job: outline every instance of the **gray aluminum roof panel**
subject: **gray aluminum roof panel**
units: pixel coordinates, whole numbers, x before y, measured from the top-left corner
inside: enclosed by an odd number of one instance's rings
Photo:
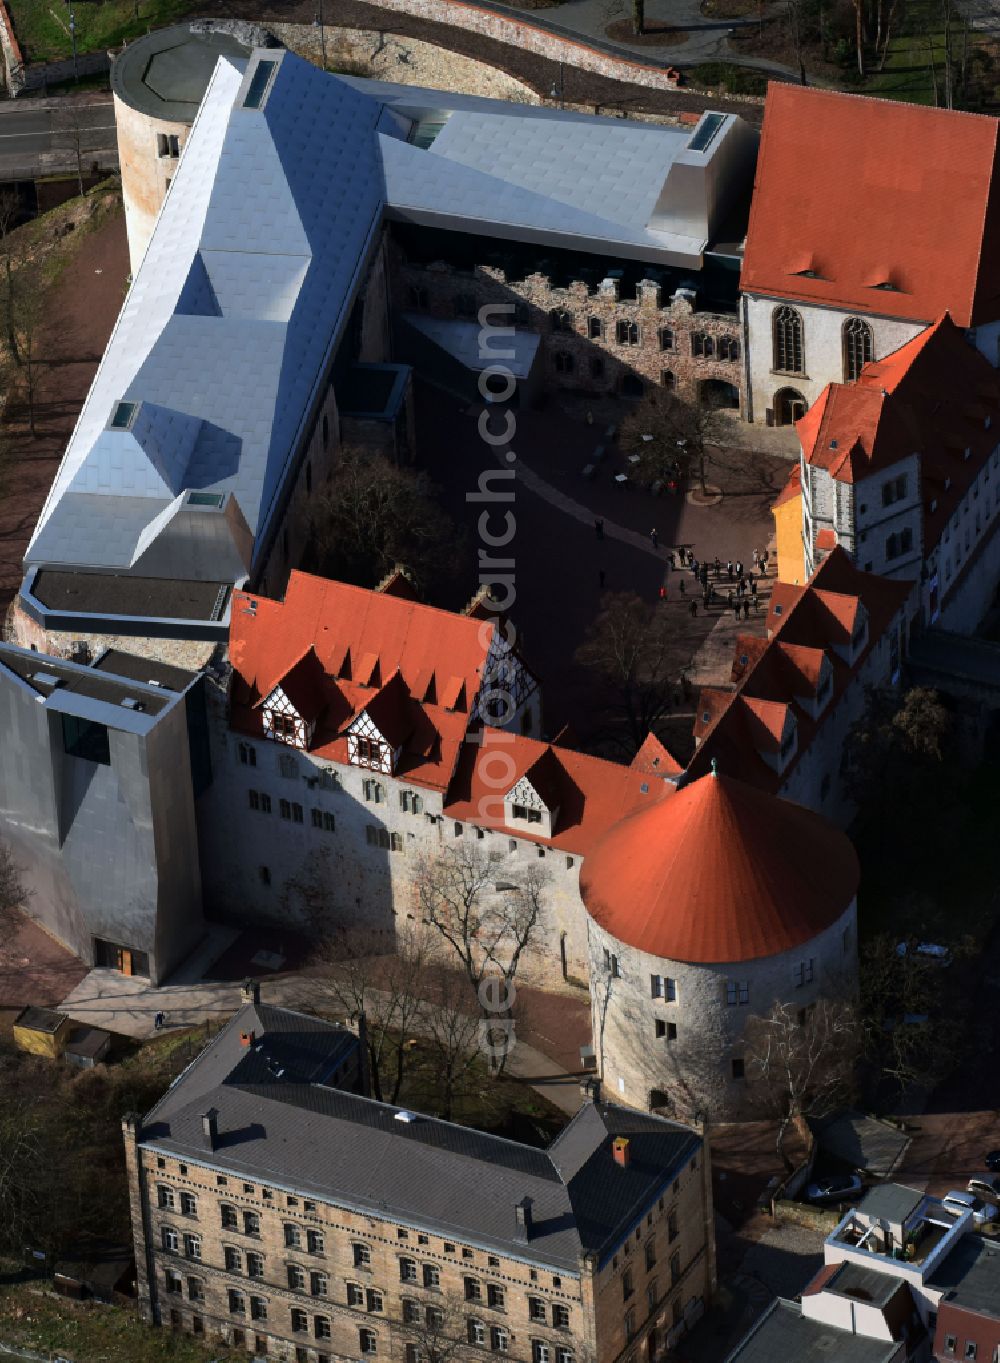
[[[798,1304],[778,1298],[755,1325],[737,1348],[729,1354],[726,1363],[772,1363],[776,1360],[786,1360],[790,1363],[890,1363],[903,1356],[901,1346],[897,1343],[855,1334],[803,1316]]]
[[[966,1234],[936,1267],[927,1282],[927,1286],[946,1294],[944,1300],[957,1306],[995,1318],[1000,1318],[1000,1244],[977,1235]]]

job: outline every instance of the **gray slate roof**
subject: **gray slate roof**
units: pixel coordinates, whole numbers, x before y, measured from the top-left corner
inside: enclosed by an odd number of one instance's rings
[[[942,1300],[1000,1320],[1000,1244],[977,1235],[966,1234],[936,1268],[928,1280],[927,1286],[946,1294]]]
[[[350,80],[327,74],[287,52],[258,48],[245,64],[224,44],[153,233],[28,547],[25,565],[203,582],[238,583],[250,572],[278,509],[282,490],[306,431],[384,216],[482,234],[700,267],[710,228],[693,209],[692,182],[722,148],[719,177],[734,183],[749,179],[751,130],[730,115],[708,152],[690,151],[691,133],[642,124]],[[260,61],[276,66],[261,107],[245,108],[244,101]],[[407,141],[415,125],[431,116],[444,124],[428,147]],[[111,422],[119,402],[137,404],[130,422]]]
[[[845,1331],[803,1316],[797,1303],[778,1298],[730,1355],[725,1363],[802,1363],[890,1363],[905,1356],[899,1343],[875,1339]]]
[[[580,1254],[610,1252],[701,1147],[700,1137],[690,1129],[662,1119],[607,1104],[587,1104],[546,1151],[422,1115],[409,1123],[397,1120],[399,1109],[320,1082],[356,1042],[353,1035],[326,1023],[283,1010],[247,1004],[145,1118],[140,1139],[145,1144],[317,1198],[399,1220],[427,1230],[565,1270],[578,1270]],[[518,1236],[514,1208],[525,1196],[532,1199],[533,1228],[530,1243]],[[213,1153],[205,1145],[201,1116],[212,1106],[218,1111],[218,1142]],[[631,1159],[625,1169],[614,1162],[610,1146],[615,1135],[629,1136]],[[239,1039],[243,1031],[255,1031],[257,1043],[248,1050]]]
[[[877,1218],[894,1223],[902,1224],[923,1200],[925,1194],[900,1184],[890,1183],[874,1187],[867,1193],[858,1206],[858,1212],[872,1218]]]

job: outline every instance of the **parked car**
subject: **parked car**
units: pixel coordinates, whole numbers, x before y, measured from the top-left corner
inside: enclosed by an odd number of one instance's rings
[[[913,948],[915,954],[943,967],[948,966],[952,963],[952,955],[950,949],[942,945],[930,943],[917,943]],[[903,957],[907,955],[910,948],[908,943],[904,941],[897,944],[896,951],[898,956]]]
[[[987,1168],[992,1171],[996,1171],[1000,1172],[1000,1150],[994,1150],[987,1153],[985,1157],[984,1162]]]
[[[993,1176],[988,1173],[970,1178],[967,1184],[967,1191],[975,1197],[989,1203],[996,1204],[1000,1203],[1000,1176]]]
[[[945,1194],[942,1200],[944,1207],[950,1211],[959,1214],[969,1211],[973,1212],[973,1219],[975,1224],[980,1226],[997,1219],[998,1213],[997,1207],[980,1201],[971,1193],[967,1191],[952,1190]]]
[[[838,1175],[820,1179],[808,1186],[806,1190],[806,1196],[809,1201],[841,1201],[856,1196],[862,1191],[862,1179],[856,1175]]]

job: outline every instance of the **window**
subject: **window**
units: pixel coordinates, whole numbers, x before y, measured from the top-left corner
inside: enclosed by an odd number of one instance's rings
[[[556,1348],[556,1363],[574,1363],[574,1356],[571,1350],[564,1346],[561,1346]]]
[[[954,1354],[957,1344],[957,1340],[956,1336],[950,1334],[945,1336],[944,1343],[945,1351],[950,1354]]]
[[[328,1317],[321,1315],[314,1316],[314,1338],[322,1340],[327,1340],[331,1338],[331,1325]],[[373,1348],[370,1352],[374,1352]]]
[[[183,1214],[189,1217],[197,1217],[197,1199],[195,1195],[189,1192],[182,1192],[181,1197],[181,1210]]]
[[[285,1223],[284,1228],[284,1243],[286,1247],[295,1248],[301,1248],[302,1243],[301,1230],[298,1225],[291,1223]]]
[[[749,981],[727,981],[727,1005],[732,1006],[740,1006],[748,1004],[749,998]]]
[[[738,340],[732,337],[723,337],[718,339],[717,348],[718,358],[725,361],[734,362],[738,361],[740,353],[740,345]]]
[[[605,369],[603,358],[599,355],[594,355],[590,357],[589,363],[591,378],[598,379],[603,377]]]
[[[287,1275],[288,1285],[290,1289],[295,1290],[304,1291],[306,1286],[306,1277],[304,1269],[299,1265],[290,1263],[287,1267]]]
[[[547,1314],[546,1305],[544,1301],[536,1297],[528,1297],[529,1319],[533,1321],[538,1321],[545,1322],[547,1319]]]
[[[224,1249],[224,1257],[225,1267],[227,1271],[235,1273],[242,1273],[242,1258],[241,1253],[237,1248],[227,1245]]]
[[[505,1290],[502,1285],[490,1283],[487,1288],[487,1304],[492,1308],[501,1310],[505,1308]]]
[[[666,1033],[666,1022],[662,1019],[654,1019],[654,1034],[657,1039],[665,1038]]]
[[[361,1285],[354,1283],[348,1283],[346,1287],[347,1297],[347,1304],[350,1306],[364,1306],[365,1300],[364,1290]],[[404,1310],[404,1319],[407,1318]]]
[[[192,1301],[199,1302],[204,1301],[204,1286],[202,1280],[192,1276],[187,1278],[188,1292],[188,1299]]]
[[[652,1269],[656,1263],[656,1255],[655,1240],[651,1238],[645,1243],[645,1266],[647,1271]]]
[[[553,1321],[553,1327],[560,1329],[568,1329],[570,1325],[570,1319],[569,1308],[561,1304],[555,1304],[552,1309]]]
[[[230,1314],[245,1314],[246,1309],[245,1300],[243,1293],[234,1289],[229,1289],[228,1294],[228,1307]]]
[[[263,1257],[260,1253],[249,1251],[246,1256],[246,1271],[248,1276],[255,1279],[262,1279],[264,1276],[264,1261]]]
[[[608,948],[604,948],[604,967],[608,974],[613,978],[620,978],[620,971],[619,961],[618,956],[610,952]]]
[[[786,305],[775,308],[772,321],[773,333],[773,366],[776,371],[799,374],[804,373],[803,329],[801,316],[796,310]]]
[[[270,712],[270,726],[272,735],[280,741],[294,741],[297,736],[297,723],[293,716]]]
[[[905,499],[907,492],[907,475],[901,475],[882,484],[881,494],[882,506],[887,507],[898,501]]]
[[[181,1275],[176,1270],[168,1269],[165,1272],[165,1283],[167,1292],[173,1294],[182,1294],[183,1288],[183,1281]]]
[[[250,1301],[250,1309],[251,1317],[255,1320],[267,1320],[267,1310],[268,1304],[265,1298],[258,1296],[251,1296]]]
[[[691,352],[694,357],[712,358],[714,354],[714,339],[706,333],[696,332],[691,334]]]
[[[377,1313],[381,1313],[384,1309],[384,1300],[382,1292],[376,1289],[368,1289],[366,1293],[366,1304],[368,1312]]]
[[[588,320],[587,326],[589,339],[594,340],[600,340],[603,336],[603,320],[597,317],[591,316]]]
[[[469,1344],[482,1346],[486,1344],[486,1328],[483,1322],[471,1318],[467,1323],[467,1335]]]
[[[648,1283],[646,1292],[647,1298],[647,1306],[650,1313],[654,1311],[656,1307],[658,1299],[658,1288],[655,1278]]]
[[[572,373],[574,369],[574,361],[573,357],[569,352],[563,351],[559,351],[555,353],[554,360],[555,368],[557,373],[566,374]]]
[[[364,1355],[374,1355],[377,1351],[377,1338],[373,1330],[365,1328],[359,1329],[359,1350]]]
[[[428,1306],[425,1311],[425,1321],[428,1328],[432,1330],[442,1330],[444,1323],[444,1313],[441,1308],[434,1306]]]
[[[659,347],[661,351],[670,351],[674,349],[674,334],[672,330],[664,327],[659,330]]]
[[[355,1267],[362,1267],[369,1268],[371,1265],[371,1251],[369,1245],[358,1243],[353,1244],[353,1262]]]
[[[376,780],[369,778],[363,782],[363,791],[365,800],[374,804],[384,803],[386,797],[385,788]],[[359,758],[361,754],[361,742],[368,744],[369,740],[359,740]],[[380,759],[377,754],[372,761],[377,763]],[[377,749],[377,744],[370,745]]]
[[[315,1297],[326,1297],[328,1294],[328,1278],[327,1274],[323,1272],[313,1271],[310,1275],[310,1287],[311,1295]]]
[[[679,1233],[677,1214],[676,1210],[671,1210],[668,1216],[668,1243],[672,1243],[677,1237]]]
[[[300,1333],[304,1333],[308,1332],[308,1316],[306,1310],[299,1308],[292,1308],[291,1313],[291,1328],[293,1332]]]
[[[180,1242],[178,1234],[172,1227],[163,1227],[161,1233],[163,1249],[168,1252],[175,1253],[179,1252]]]
[[[440,1269],[435,1265],[426,1263],[423,1267],[423,1284],[425,1288],[438,1288],[440,1285]]]
[[[793,982],[796,987],[801,987],[806,984],[812,982],[814,978],[814,958],[807,959],[809,960],[798,963],[793,973]]]
[[[852,382],[858,379],[864,365],[873,359],[873,339],[871,327],[861,318],[853,317],[845,321],[842,328],[843,360],[843,373],[845,382]]]
[[[414,791],[401,791],[399,794],[399,802],[401,810],[409,813],[418,814],[423,811],[423,797]]]
[[[977,1356],[977,1343],[971,1340],[967,1340],[965,1346],[964,1358],[968,1360],[975,1360]]]
[[[175,1206],[175,1197],[174,1190],[168,1186],[162,1184],[157,1186],[157,1204],[160,1209],[169,1209],[173,1210]]]
[[[626,1312],[624,1319],[624,1328],[626,1341],[630,1341],[634,1336],[636,1332],[636,1313],[634,1308]]]
[[[323,1255],[325,1248],[325,1240],[323,1232],[312,1230],[307,1231],[307,1248],[309,1253],[315,1255]]]
[[[563,310],[553,310],[550,314],[550,322],[553,331],[564,333],[573,331],[573,317],[570,312]]]
[[[201,1243],[200,1236],[191,1234],[185,1234],[184,1239],[184,1251],[186,1257],[197,1259],[201,1259]]]
[[[259,1236],[260,1232],[260,1219],[257,1213],[250,1211],[243,1212],[244,1232],[245,1234],[253,1236]]]
[[[491,1346],[494,1351],[499,1352],[507,1352],[509,1348],[509,1333],[505,1327],[499,1326],[493,1326],[491,1329]]]
[[[745,1069],[744,1060],[740,1058],[734,1058],[731,1063],[732,1078],[736,1080],[742,1080],[745,1076]]]
[[[464,1278],[465,1301],[482,1301],[482,1287],[479,1280],[471,1277]]]
[[[404,1299],[402,1304],[403,1308],[403,1317],[404,1323],[419,1323],[421,1316],[420,1307],[419,1303],[412,1299]]]
[[[417,1265],[413,1259],[403,1258],[399,1260],[400,1280],[404,1282],[418,1282]]]
[[[551,1363],[551,1350],[549,1345],[545,1342],[538,1340],[532,1340],[532,1363]]]
[[[616,324],[616,338],[618,345],[637,346],[640,341],[640,334],[638,324],[630,320],[619,320]]]
[[[238,746],[239,760],[241,764],[255,767],[257,763],[257,756],[256,751],[252,746],[241,742]]]
[[[622,1286],[623,1300],[628,1300],[634,1293],[634,1287],[633,1274],[631,1268],[625,1270],[622,1276]]]

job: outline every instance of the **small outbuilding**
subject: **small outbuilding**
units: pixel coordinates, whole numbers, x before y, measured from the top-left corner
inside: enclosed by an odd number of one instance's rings
[[[17,1017],[13,1026],[13,1038],[15,1046],[22,1051],[52,1059],[59,1059],[76,1024],[67,1016],[50,1009],[39,1007],[26,1007]]]

